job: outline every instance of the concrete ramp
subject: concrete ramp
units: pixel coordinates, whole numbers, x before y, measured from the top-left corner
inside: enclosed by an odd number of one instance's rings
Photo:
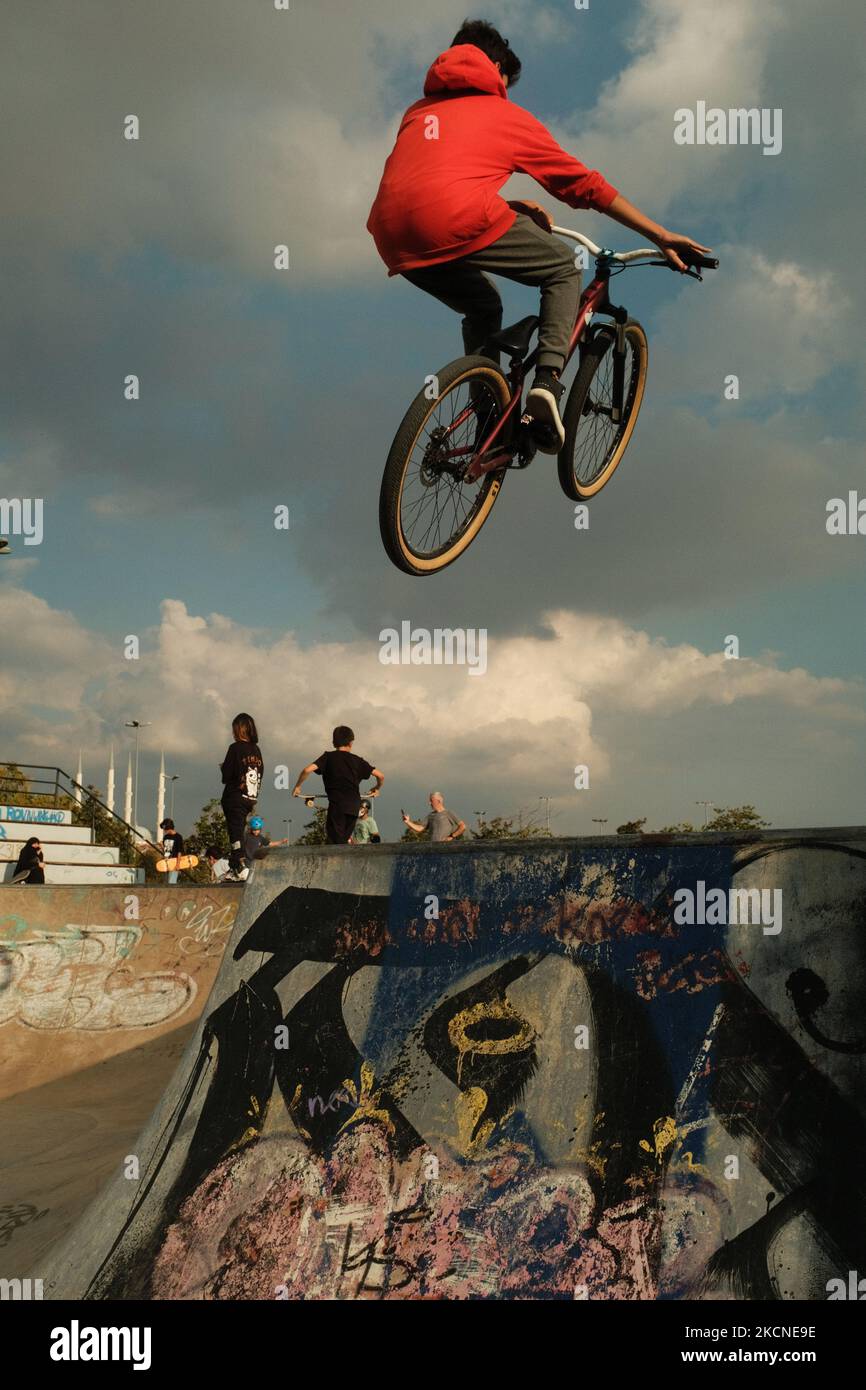
[[[0,1278],[19,1277],[71,1229],[129,1151],[175,1070],[211,990],[240,902],[240,887],[178,886],[132,888],[28,886],[0,887]]]
[[[864,1122],[866,829],[664,839],[611,839],[275,851],[254,869],[213,991],[180,1066],[131,1157],[50,1261],[31,1271],[52,1299],[827,1299],[829,1280],[866,1268],[866,1126]]]

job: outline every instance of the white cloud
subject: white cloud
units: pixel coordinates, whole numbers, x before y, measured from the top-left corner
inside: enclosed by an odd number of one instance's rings
[[[221,615],[195,616],[179,600],[165,600],[159,626],[143,644],[140,662],[125,662],[73,620],[22,590],[5,593],[10,648],[0,688],[8,719],[2,745],[20,759],[66,763],[83,744],[88,765],[101,764],[110,737],[119,737],[133,699],[138,716],[152,721],[141,744],[193,769],[184,779],[218,791],[217,764],[229,739],[230,718],[248,708],[258,720],[267,766],[288,761],[292,771],[327,745],[332,725],[349,721],[358,732],[358,749],[374,757],[393,782],[415,788],[420,798],[428,782],[447,780],[468,799],[477,792],[512,808],[530,801],[536,788],[551,788],[558,808],[573,817],[576,797],[568,792],[575,763],[588,764],[595,789],[610,796],[645,796],[660,758],[669,769],[678,737],[700,737],[720,765],[766,746],[768,717],[787,747],[793,731],[805,726],[813,738],[833,729],[838,739],[832,756],[846,761],[866,726],[861,685],[852,681],[816,677],[804,670],[781,671],[771,658],[733,661],[687,644],[669,646],[621,622],[561,610],[547,615],[547,636],[489,637],[487,674],[478,678],[457,667],[384,666],[374,639],[302,647],[291,633],[270,635],[237,625]],[[772,772],[765,770],[740,799],[771,800]],[[738,709],[734,723],[720,711]]]
[[[722,267],[718,277],[708,271],[702,286],[686,288],[658,312],[655,340],[670,350],[661,355],[662,371],[654,376],[653,386],[678,393],[692,391],[721,397],[722,384],[728,373],[736,373],[740,382],[740,399],[746,402],[775,393],[801,396],[842,362],[850,362],[855,311],[836,276],[829,269],[815,270],[788,260],[775,261],[762,251],[735,245],[717,247]]]

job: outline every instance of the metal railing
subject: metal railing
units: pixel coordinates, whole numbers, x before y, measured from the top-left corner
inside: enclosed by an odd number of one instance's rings
[[[60,767],[24,764],[13,760],[0,760],[0,804],[50,804],[53,809],[71,810],[74,825],[89,825],[95,839],[100,811],[109,820],[100,827],[100,832],[113,831],[119,838],[114,842],[127,853],[131,866],[138,867],[144,858],[141,847],[160,855],[162,851],[122,817],[108,807],[94,788],[83,786]],[[33,775],[43,773],[53,774],[48,777]]]

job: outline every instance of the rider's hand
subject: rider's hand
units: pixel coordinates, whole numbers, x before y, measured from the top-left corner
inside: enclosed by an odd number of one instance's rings
[[[373,788],[365,795],[369,798],[373,798],[379,796],[379,788]]]
[[[300,786],[296,785],[292,792],[292,797],[299,797],[303,794]]]
[[[529,217],[544,230],[551,232],[553,227],[553,220],[543,206],[531,200],[509,200],[508,206],[516,211]]]
[[[712,250],[687,236],[666,231],[654,240],[665,257],[675,269],[685,272],[688,268],[681,258],[679,253],[686,249],[700,255],[708,255]]]

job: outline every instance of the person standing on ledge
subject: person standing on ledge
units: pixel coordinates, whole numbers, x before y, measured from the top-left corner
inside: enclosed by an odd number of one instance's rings
[[[238,880],[244,880],[248,874],[243,842],[247,817],[254,812],[261,786],[263,773],[263,761],[258,742],[258,733],[254,719],[248,713],[239,713],[232,722],[234,741],[229,747],[221,766],[221,771],[224,788],[221,803],[225,817],[230,847],[229,861],[232,875]]]
[[[403,822],[417,833],[429,831],[431,840],[435,842],[444,842],[459,839],[465,831],[466,827],[464,821],[445,808],[444,799],[441,792],[435,791],[429,795],[431,810],[423,822],[414,822],[404,811]]]
[[[337,726],[333,731],[332,738],[334,749],[324,753],[301,771],[293,791],[294,796],[302,796],[302,784],[309,775],[317,773],[322,777],[328,799],[328,811],[326,821],[326,833],[328,844],[349,844],[355,827],[361,806],[360,782],[370,777],[376,778],[376,784],[366,795],[371,798],[378,796],[385,774],[352,751],[355,734],[349,726]]]

